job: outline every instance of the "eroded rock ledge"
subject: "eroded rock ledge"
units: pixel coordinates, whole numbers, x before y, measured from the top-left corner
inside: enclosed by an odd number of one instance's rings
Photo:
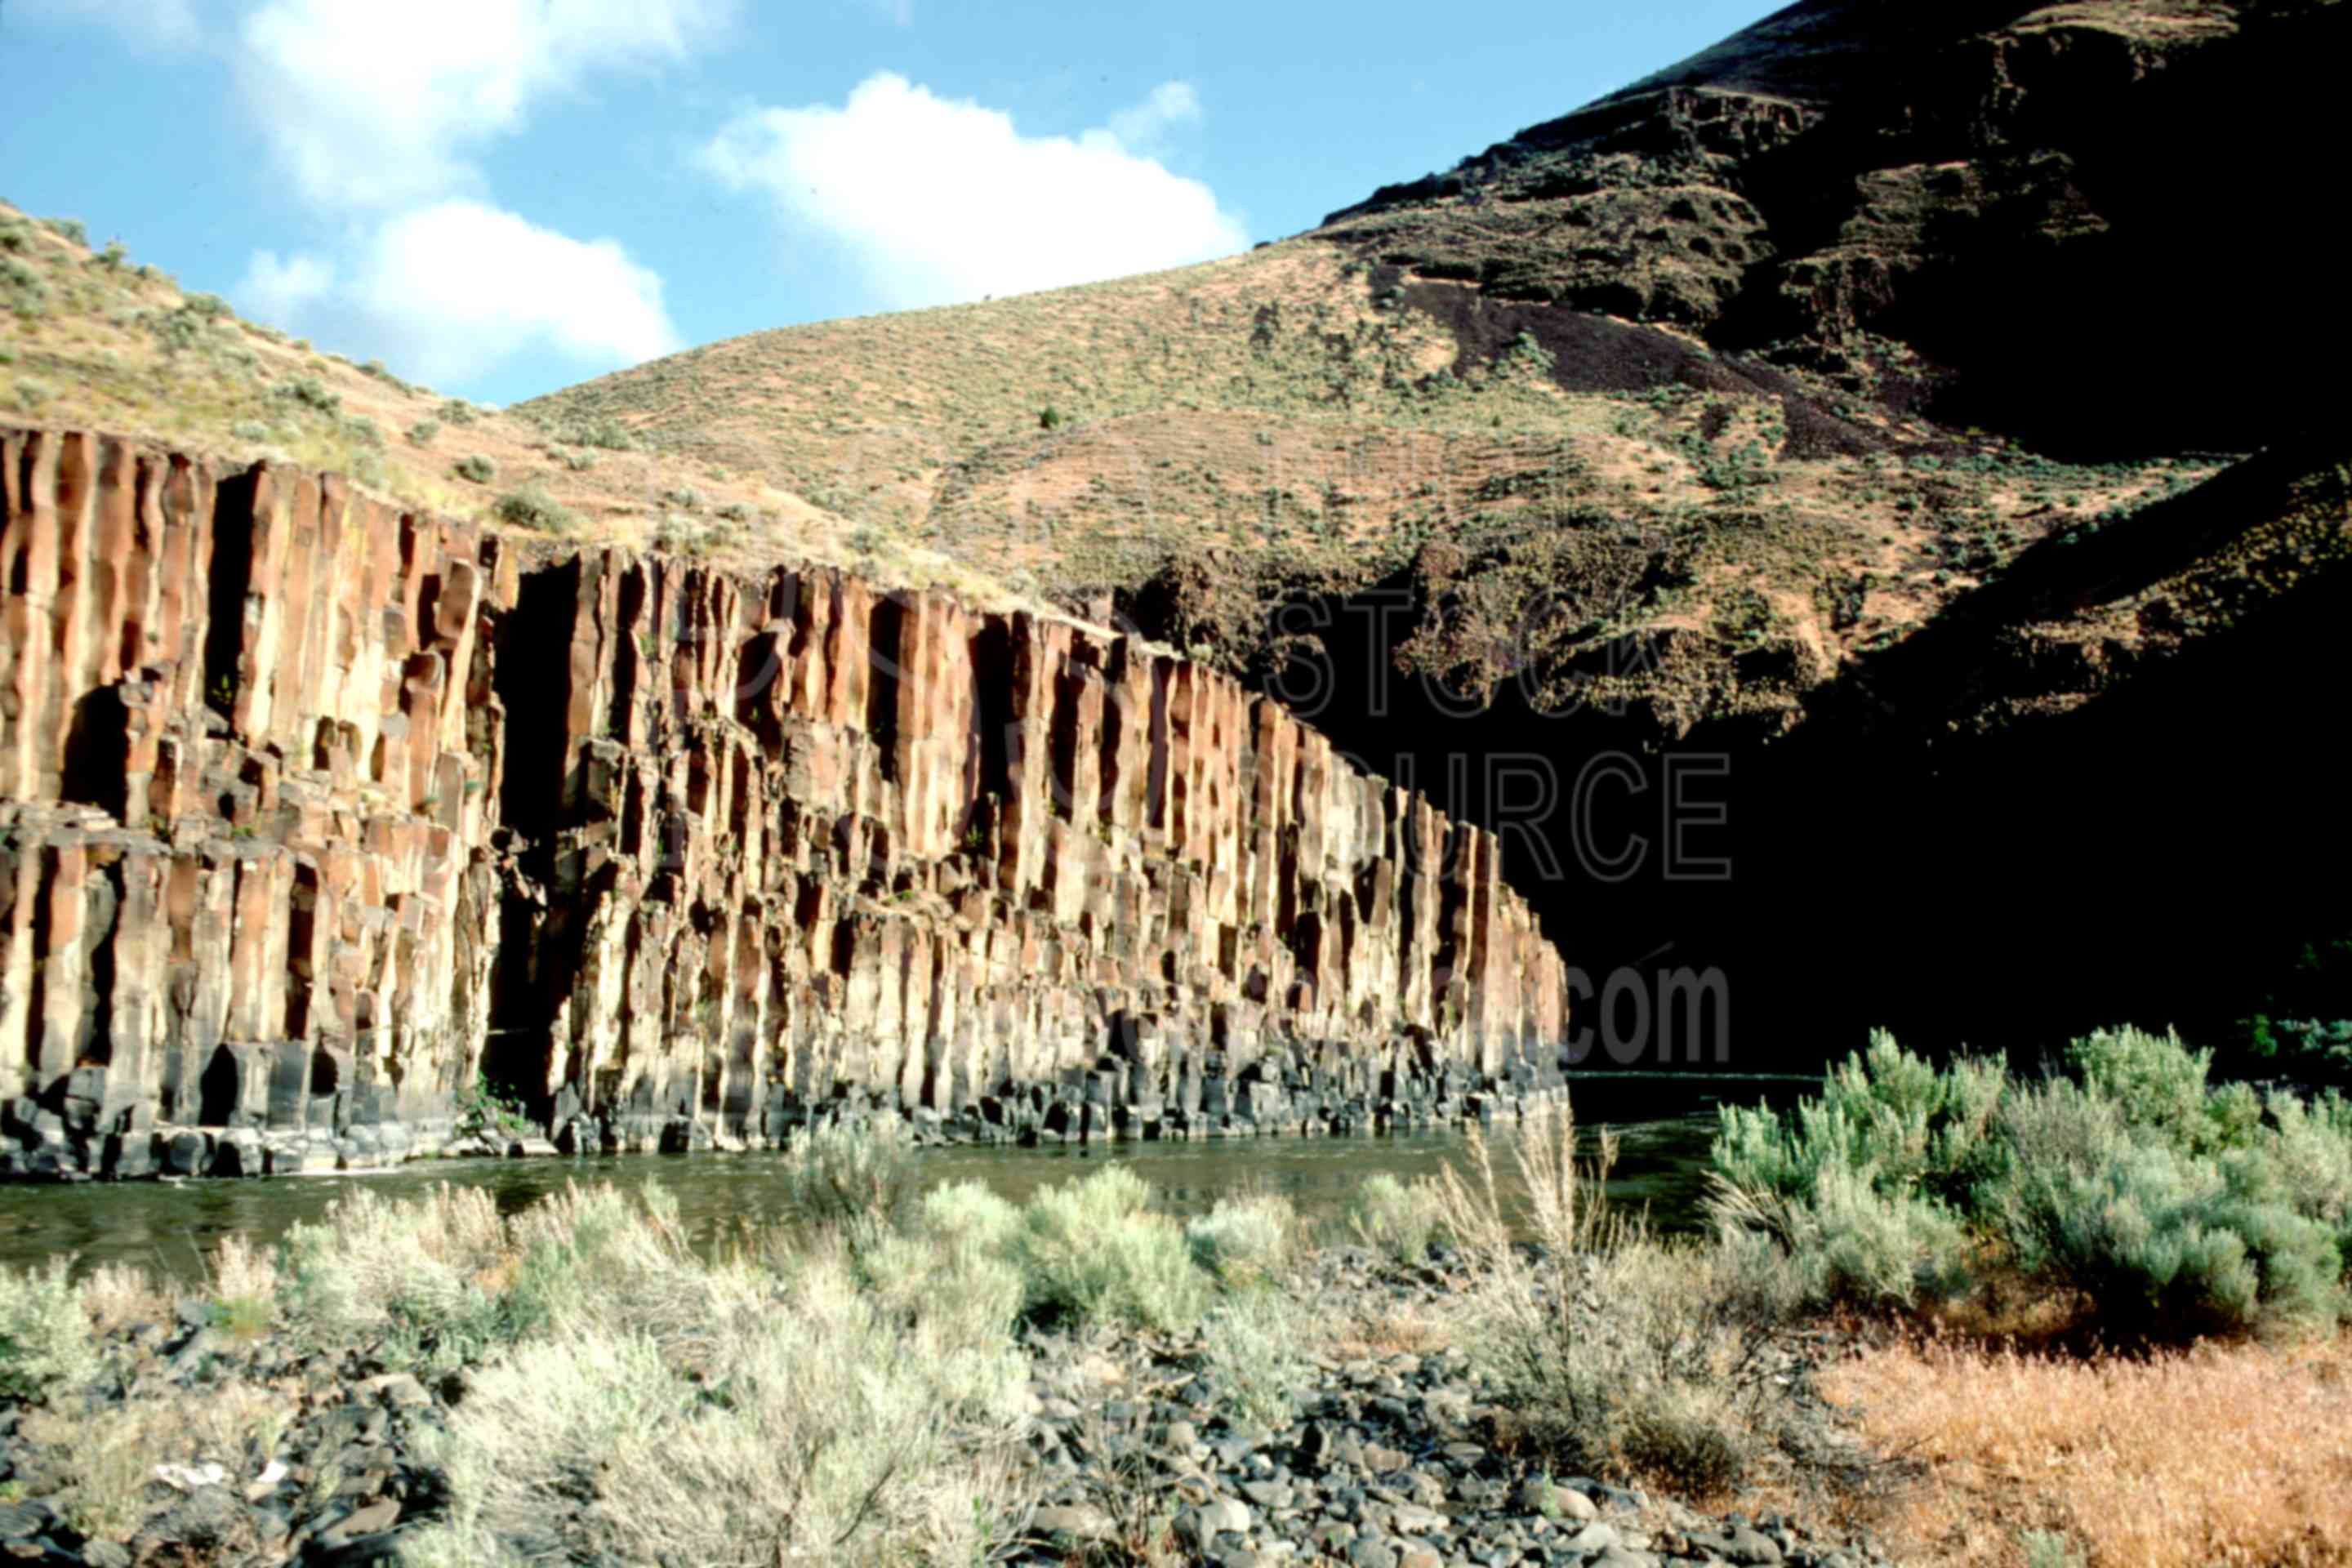
[[[814,1115],[892,1105],[941,1130],[1004,1137],[1306,1128],[1459,1111],[1551,1079],[1568,1005],[1564,964],[1499,873],[1492,837],[1352,767],[1274,702],[1205,669],[1087,628],[808,571],[728,572],[689,560],[547,542],[394,509],[330,477],[269,465],[233,469],[99,434],[0,430],[0,1066],[6,1100],[0,1169],[22,1175],[307,1168],[393,1157],[446,1142],[460,1097],[485,1077],[518,1087],[552,1143],[578,1149],[774,1143]]]

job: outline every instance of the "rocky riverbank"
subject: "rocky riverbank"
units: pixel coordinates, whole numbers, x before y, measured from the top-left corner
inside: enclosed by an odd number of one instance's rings
[[[667,1194],[574,1186],[508,1215],[482,1191],[443,1186],[405,1203],[361,1186],[265,1253],[230,1237],[193,1294],[121,1267],[0,1275],[0,1546],[23,1561],[93,1563],[722,1564],[1088,1563],[1108,1568],[1337,1561],[1360,1568],[1782,1562],[1861,1568],[1871,1551],[1759,1504],[1869,1466],[1812,1384],[1828,1347],[1773,1297],[1766,1256],[1599,1231],[1570,1119],[1547,1110],[1514,1146],[1527,1201],[1500,1199],[1485,1139],[1471,1137],[1471,1179],[1366,1180],[1342,1232],[1314,1234],[1278,1196],[1230,1197],[1181,1222],[1122,1163],[1010,1203],[971,1183],[915,1193],[913,1142],[898,1121],[814,1131],[779,1168],[798,1222],[741,1228],[715,1247],[692,1246]]]
[[[1381,1268],[1360,1248],[1323,1253],[1301,1277],[1317,1320],[1345,1330],[1297,1350],[1298,1383],[1276,1400],[1194,1338],[1134,1342],[1106,1353],[1055,1341],[1034,1342],[1032,1447],[1044,1492],[1028,1521],[1028,1541],[1010,1562],[1067,1563],[1071,1547],[1129,1547],[1166,1528],[1177,1551],[1165,1560],[1247,1568],[1299,1561],[1343,1562],[1354,1568],[1494,1568],[1518,1563],[1645,1568],[1657,1564],[1732,1563],[1853,1568],[1884,1561],[1868,1544],[1778,1512],[1713,1511],[1650,1488],[1549,1472],[1468,1351],[1445,1333],[1450,1283],[1444,1271]],[[1814,1357],[1828,1348],[1799,1337],[1778,1347],[1758,1375],[1780,1381],[1788,1405],[1825,1447],[1845,1444],[1836,1415],[1810,1393]],[[1600,1328],[1606,1303],[1588,1296],[1570,1307]],[[1277,1406],[1271,1420],[1234,1411]]]
[[[1018,1340],[1024,1375],[1016,1390],[1021,1506],[992,1521],[982,1561],[1011,1563],[1208,1563],[1223,1568],[1313,1561],[1385,1568],[1528,1563],[1612,1568],[1712,1563],[1854,1568],[1885,1561],[1866,1545],[1779,1514],[1697,1509],[1656,1490],[1549,1472],[1513,1435],[1515,1420],[1464,1347],[1445,1342],[1452,1257],[1405,1270],[1359,1247],[1318,1253],[1293,1283],[1322,1332],[1281,1351],[1279,1384],[1253,1383],[1201,1328],[1175,1333],[1027,1331]],[[79,1413],[11,1402],[0,1418],[0,1551],[28,1563],[369,1563],[404,1562],[404,1546],[452,1512],[447,1431],[479,1373],[467,1366],[420,1377],[396,1335],[322,1353],[224,1310],[216,1297],[109,1303],[130,1315],[100,1335],[90,1409]],[[1810,1373],[1825,1348],[1801,1336],[1778,1348],[1767,1371],[1826,1445],[1840,1441],[1836,1415],[1810,1394]],[[163,1429],[187,1419],[206,1435],[185,1458],[155,1460]],[[1598,1319],[1606,1304],[1588,1297],[1571,1309]],[[589,1512],[593,1497],[551,1503]]]
[[[914,1142],[929,1146],[1028,1146],[1270,1136],[1340,1136],[1515,1122],[1562,1094],[1557,1076],[1523,1067],[1510,1075],[1479,1075],[1457,1067],[1432,1074],[1388,1074],[1379,1094],[1339,1092],[1311,1074],[1261,1058],[1228,1086],[1221,1070],[1175,1105],[1118,1098],[1108,1068],[1070,1083],[1008,1087],[949,1114],[918,1105],[902,1111],[882,1097],[853,1092],[777,1119],[772,1135],[740,1137],[710,1119],[590,1113],[566,1090],[545,1122],[490,1116],[298,1128],[160,1126],[145,1131],[100,1131],[93,1121],[23,1100],[0,1102],[0,1181],[133,1180],[206,1177],[246,1178],[388,1168],[422,1159],[582,1156],[590,1154],[743,1152],[781,1150],[812,1129],[902,1118]]]

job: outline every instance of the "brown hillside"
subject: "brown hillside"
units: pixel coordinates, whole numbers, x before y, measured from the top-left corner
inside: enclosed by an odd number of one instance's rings
[[[1267,611],[1297,595],[1345,592],[1443,563],[1496,613],[1524,620],[1533,593],[1547,601],[1542,661],[1564,676],[1578,659],[1630,633],[1683,632],[1675,664],[1642,689],[1672,728],[1717,711],[1794,714],[1800,695],[1866,647],[1899,637],[2050,531],[2091,524],[2214,471],[2212,459],[2080,466],[2053,463],[1999,438],[1959,436],[1796,368],[1718,353],[1683,332],[1608,316],[1497,300],[1471,288],[1352,261],[1336,247],[1302,239],[1197,268],[981,305],[753,334],[584,384],[516,410],[548,426],[616,425],[666,458],[805,496],[835,517],[854,551],[885,556],[928,550],[1091,620],[1118,617],[1236,670],[1268,658]]]

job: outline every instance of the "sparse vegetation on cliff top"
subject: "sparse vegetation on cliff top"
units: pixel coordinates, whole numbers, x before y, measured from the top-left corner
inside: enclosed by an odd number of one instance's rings
[[[412,507],[541,531],[549,516],[573,516],[582,541],[642,546],[656,542],[665,494],[692,488],[707,494],[729,527],[710,533],[705,548],[723,559],[845,563],[847,526],[802,499],[749,475],[731,477],[639,449],[635,437],[609,421],[551,425],[442,395],[375,363],[355,364],[264,324],[240,320],[218,296],[184,293],[167,272],[89,250],[76,225],[36,221],[0,203],[0,364],[9,365],[16,413],[48,425],[144,437],[220,461],[266,460],[344,475],[360,487]],[[988,577],[908,543],[867,564],[896,585],[944,588],[999,603],[1012,602]],[[452,472],[452,461],[478,458],[523,494],[545,493],[554,509],[500,510],[501,496]],[[453,453],[437,445],[445,428],[463,431],[466,446]]]

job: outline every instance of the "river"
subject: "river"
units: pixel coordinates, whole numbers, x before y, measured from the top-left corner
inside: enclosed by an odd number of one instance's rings
[[[202,1278],[206,1256],[228,1235],[268,1245],[296,1223],[319,1219],[334,1198],[363,1186],[388,1196],[415,1194],[440,1182],[488,1188],[509,1213],[572,1181],[606,1182],[631,1191],[656,1182],[675,1196],[694,1241],[704,1246],[743,1225],[790,1221],[779,1154],[423,1161],[384,1171],[268,1179],[0,1187],[0,1266],[26,1267],[63,1254],[87,1266],[129,1262],[182,1280]],[[1205,1212],[1221,1195],[1262,1188],[1285,1194],[1310,1219],[1338,1219],[1358,1184],[1377,1172],[1415,1178],[1463,1157],[1465,1139],[1448,1131],[1337,1138],[1274,1137],[1010,1149],[969,1147],[929,1151],[920,1157],[925,1185],[976,1179],[1017,1203],[1043,1185],[1083,1175],[1106,1162],[1124,1163],[1150,1183],[1166,1208],[1181,1215]],[[1674,1231],[1696,1224],[1718,1102],[1789,1102],[1819,1082],[1811,1078],[1615,1073],[1575,1079],[1571,1095],[1588,1140],[1604,1124],[1618,1133],[1620,1149],[1608,1195],[1620,1211],[1646,1211],[1654,1226]]]

